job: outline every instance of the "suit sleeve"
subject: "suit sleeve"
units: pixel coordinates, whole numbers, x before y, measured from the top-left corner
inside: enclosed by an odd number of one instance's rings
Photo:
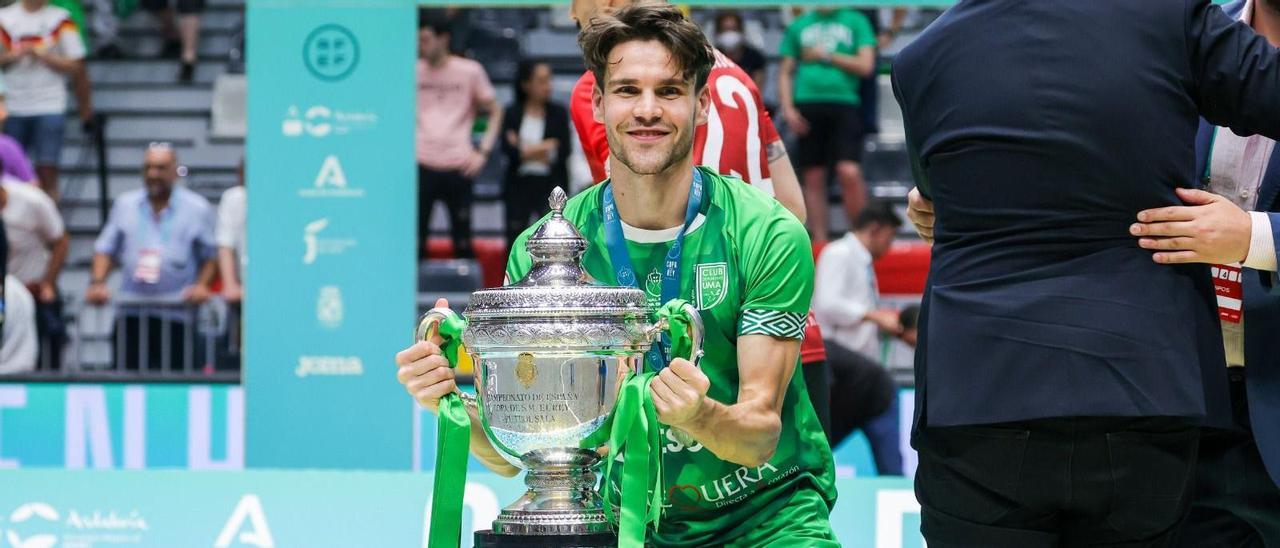
[[[1185,0],[1186,39],[1192,75],[1193,94],[1201,115],[1215,125],[1230,128],[1239,135],[1261,134],[1273,139],[1280,139],[1280,88],[1280,53],[1249,27],[1231,18],[1208,0]]]
[[[907,153],[914,181],[921,194],[926,198],[933,200],[927,174],[923,166],[918,150],[918,145],[912,138],[908,114],[908,106],[904,99],[904,95],[900,86],[897,67],[893,68],[891,75],[892,90],[902,113]]]

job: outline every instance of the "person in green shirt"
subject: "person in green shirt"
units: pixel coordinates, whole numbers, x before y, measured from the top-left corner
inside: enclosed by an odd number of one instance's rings
[[[818,8],[796,19],[787,29],[780,46],[779,93],[784,118],[792,132],[798,136],[799,162],[806,200],[810,233],[816,243],[828,240],[827,197],[828,166],[833,164],[843,192],[844,207],[849,219],[856,219],[866,201],[866,192],[860,165],[864,143],[864,133],[860,109],[859,81],[874,72],[876,37],[866,16],[851,9]]]
[[[693,164],[692,145],[695,128],[707,120],[710,98],[704,85],[715,58],[705,35],[675,7],[639,4],[593,20],[579,39],[588,65],[598,78],[592,101],[594,117],[607,128],[612,178],[572,198],[563,212],[589,243],[582,265],[601,284],[635,285],[646,291],[654,307],[670,298],[683,298],[698,308],[706,329],[701,369],[680,358],[647,366],[661,370],[649,386],[662,431],[665,502],[660,526],[648,536],[654,545],[838,546],[828,518],[836,496],[831,451],[808,398],[802,376],[794,375],[815,275],[810,243],[801,223],[772,198],[747,184]],[[397,354],[398,378],[423,406],[434,411],[441,396],[456,390],[451,371],[434,344],[424,341]],[[495,472],[514,473],[480,433],[479,420],[473,416],[472,452]],[[527,273],[532,263],[523,245],[536,226],[519,236],[507,267],[508,278],[515,282]]]

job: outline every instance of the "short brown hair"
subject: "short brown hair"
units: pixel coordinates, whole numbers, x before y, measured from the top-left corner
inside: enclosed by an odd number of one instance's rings
[[[701,90],[705,85],[715,60],[711,44],[698,26],[686,18],[679,9],[668,4],[654,4],[641,2],[608,14],[593,17],[588,26],[583,29],[578,39],[588,69],[595,75],[597,87],[603,90],[606,69],[609,64],[608,54],[619,44],[634,41],[656,41],[666,46],[679,66],[683,77],[694,82],[695,91]]]

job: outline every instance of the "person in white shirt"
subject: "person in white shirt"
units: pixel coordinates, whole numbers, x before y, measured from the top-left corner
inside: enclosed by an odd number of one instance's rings
[[[64,115],[68,105],[67,82],[82,70],[85,47],[77,28],[66,9],[48,5],[48,0],[20,0],[0,10],[0,65],[3,69],[8,89],[6,98],[9,116],[4,123],[4,132],[20,142],[34,161],[41,186],[56,202],[59,198],[58,171],[64,132]]]
[[[40,350],[49,354],[44,358],[49,368],[56,369],[60,366],[61,350],[66,341],[66,331],[62,316],[62,307],[56,286],[56,282],[67,256],[70,240],[55,202],[34,185],[6,176],[0,180],[0,208],[9,244],[9,252],[7,262],[8,274],[23,284],[34,298],[35,314]]]
[[[889,203],[872,201],[860,213],[853,226],[853,231],[825,246],[819,256],[816,266],[813,311],[824,335],[830,372],[831,429],[828,436],[834,449],[855,430],[862,429],[870,443],[878,474],[901,475],[903,466],[899,447],[897,389],[887,371],[881,364],[881,334],[899,335],[902,331],[897,311],[880,308],[873,261],[888,251],[902,222]]]
[[[871,264],[889,249],[902,222],[888,203],[877,203],[860,214],[854,224],[852,232],[824,247],[817,260],[813,311],[830,348],[832,342],[876,361],[881,359],[880,333],[896,335],[901,331],[897,311],[879,308],[877,280]]]
[[[4,319],[2,333],[3,340],[0,344],[0,374],[14,374],[34,371],[37,360],[37,338],[34,299],[22,282],[12,275],[7,275],[4,280],[4,302],[3,307]]]
[[[215,242],[218,247],[218,261],[223,297],[228,303],[239,303],[243,296],[243,276],[247,257],[245,249],[246,233],[245,221],[246,217],[246,188],[244,184],[244,164],[243,159],[238,170],[239,184],[224,191],[219,202],[215,235]]]

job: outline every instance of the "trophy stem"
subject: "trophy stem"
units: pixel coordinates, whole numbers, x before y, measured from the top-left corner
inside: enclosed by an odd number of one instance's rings
[[[522,459],[528,469],[525,479],[528,490],[520,499],[503,510],[494,523],[494,533],[506,535],[553,535],[603,533],[611,530],[603,512],[601,499],[596,491],[596,475],[594,469],[601,459],[593,450],[548,450],[531,452]]]

